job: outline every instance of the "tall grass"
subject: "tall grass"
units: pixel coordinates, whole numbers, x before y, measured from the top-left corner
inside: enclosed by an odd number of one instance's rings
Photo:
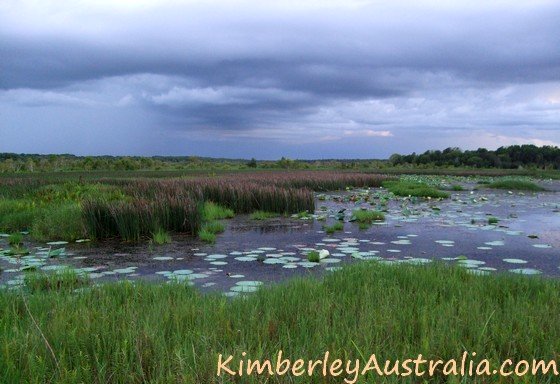
[[[154,200],[137,199],[130,201],[106,201],[94,200],[83,202],[83,213],[88,233],[93,237],[98,239],[118,236],[127,241],[136,241],[144,236],[148,236],[155,231],[162,230],[196,234],[201,224],[201,210],[198,203],[188,197],[176,197],[162,194]]]
[[[148,178],[140,179],[101,179],[83,184],[80,173],[80,180],[72,180],[65,177],[36,180],[30,177],[0,179],[0,190],[5,198],[0,198],[0,230],[17,231],[33,228],[32,233],[38,240],[50,240],[54,239],[71,240],[85,236],[100,239],[111,237],[119,237],[131,241],[137,241],[159,229],[163,230],[196,234],[202,222],[232,217],[234,213],[249,213],[260,211],[282,214],[314,211],[314,191],[334,190],[352,187],[377,187],[387,178],[382,176],[353,173],[319,172],[256,172],[240,174],[227,174],[216,177],[198,177],[167,179]]]
[[[560,281],[516,276],[474,276],[461,269],[442,266],[414,267],[361,263],[326,276],[323,280],[299,278],[277,286],[264,289],[246,298],[229,300],[217,295],[202,295],[190,287],[178,284],[119,283],[100,286],[76,293],[61,286],[57,293],[38,289],[26,298],[30,310],[57,357],[59,370],[24,307],[22,296],[18,292],[0,291],[0,368],[3,383],[169,383],[212,383],[235,382],[234,378],[216,377],[217,354],[233,355],[240,360],[242,351],[251,359],[275,359],[278,350],[282,349],[286,358],[320,359],[327,350],[333,358],[360,359],[375,352],[379,360],[414,358],[421,353],[425,359],[459,359],[464,351],[474,352],[496,364],[506,359],[558,359],[558,341],[560,337]],[[443,377],[438,370],[434,378],[380,377],[373,374],[357,382],[383,383],[487,383],[498,382],[498,377],[480,378]],[[303,377],[284,376],[242,376],[237,382],[250,383],[340,383],[343,378]],[[556,383],[556,376],[505,379],[501,382]]]

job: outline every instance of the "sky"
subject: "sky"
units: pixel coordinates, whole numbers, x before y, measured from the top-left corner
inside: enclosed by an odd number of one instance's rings
[[[394,153],[408,153],[450,147],[466,149],[489,148],[515,144],[560,145],[560,1],[499,1],[377,1],[355,0],[291,1],[53,0],[1,0],[0,5],[0,152],[33,153],[70,153],[78,155],[184,155],[256,159],[385,158]]]

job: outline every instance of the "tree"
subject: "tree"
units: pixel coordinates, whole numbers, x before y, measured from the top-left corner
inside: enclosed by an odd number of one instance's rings
[[[251,158],[251,159],[246,165],[251,168],[257,168],[257,162],[255,158]]]

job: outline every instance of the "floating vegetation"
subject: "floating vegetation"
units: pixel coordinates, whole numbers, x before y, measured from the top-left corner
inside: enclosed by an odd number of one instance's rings
[[[552,248],[552,246],[548,244],[532,244],[532,246],[536,248],[545,249]]]
[[[505,244],[505,242],[500,240],[496,240],[496,241],[485,242],[484,244],[485,244],[489,246],[504,246]]]
[[[543,273],[539,270],[530,268],[521,268],[519,269],[510,269],[509,272],[514,273],[526,275],[535,275]]]
[[[514,264],[526,264],[527,262],[526,260],[513,258],[507,258],[502,260],[505,261],[503,262]]]

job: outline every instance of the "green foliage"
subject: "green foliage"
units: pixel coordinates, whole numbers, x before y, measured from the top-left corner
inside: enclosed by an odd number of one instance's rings
[[[474,352],[496,365],[505,360],[554,359],[558,352],[560,305],[560,280],[505,275],[475,276],[462,269],[437,265],[428,267],[392,266],[364,262],[325,276],[321,279],[299,278],[275,286],[263,288],[248,297],[229,299],[216,294],[201,294],[185,284],[118,283],[94,286],[76,294],[67,288],[58,292],[38,290],[24,298],[34,319],[27,315],[21,292],[0,290],[0,372],[5,383],[169,383],[217,383],[226,379],[216,377],[217,354],[234,355],[231,366],[242,358],[241,352],[246,352],[246,358],[274,360],[280,345],[286,358],[308,357],[315,360],[328,348],[332,359],[367,359],[372,352],[386,360],[423,355],[424,359],[442,360],[459,359],[463,351]],[[58,360],[58,368],[33,321],[38,325],[52,347]],[[262,383],[265,376],[243,375],[242,383]],[[290,377],[295,383],[320,382],[322,377]],[[381,380],[386,383],[403,383],[403,377],[386,376]],[[535,377],[533,382],[554,382],[553,377]],[[363,381],[379,382],[379,377],[371,376]],[[324,379],[328,382],[340,382],[342,377]],[[446,379],[438,376],[432,382],[443,383]]]
[[[451,188],[454,191],[463,191],[464,189],[461,185],[455,184],[456,185],[452,185]]]
[[[332,234],[337,231],[341,231],[344,229],[344,225],[343,222],[339,221],[336,222],[330,226],[324,226],[324,229],[327,234]]]
[[[21,233],[17,233],[17,232],[9,235],[8,240],[9,245],[14,247],[18,247],[22,244],[23,240],[23,236]]]
[[[203,210],[203,220],[208,221],[233,218],[235,214],[233,210],[219,205],[209,201],[204,203]]]
[[[246,165],[248,166],[246,167],[253,168],[257,168],[257,162],[255,158],[252,158]]]
[[[221,233],[225,231],[225,227],[224,224],[218,221],[212,221],[204,224],[203,223],[202,230],[204,231],[212,233],[217,234]]]
[[[159,229],[193,234],[197,233],[201,223],[201,210],[196,202],[186,196],[177,196],[162,192],[152,200],[138,199],[130,201],[112,201],[95,200],[83,202],[83,214],[89,236],[98,239],[116,236],[128,241],[138,241],[144,236],[149,236],[155,231]]]
[[[213,244],[216,240],[216,234],[206,229],[201,229],[198,233],[198,235],[199,239],[207,243]]]
[[[160,228],[157,228],[152,234],[152,240],[153,244],[160,245],[167,244],[172,242],[172,239],[169,233],[164,230]]]
[[[360,223],[364,223],[369,224],[375,221],[385,221],[385,216],[383,212],[376,211],[370,210],[359,209],[353,211],[352,219]]]
[[[311,218],[311,214],[307,211],[300,211],[302,212],[298,212],[296,215],[298,219],[307,219]]]
[[[498,223],[499,222],[498,218],[494,217],[489,217],[488,220],[488,224],[490,225],[494,225]]]
[[[424,183],[415,182],[409,181],[400,180],[398,181],[389,181],[383,182],[383,187],[387,188],[391,192],[396,195],[405,197],[410,196],[420,197],[443,198],[448,198],[449,194],[445,192],[439,190],[434,187],[428,185]]]
[[[279,213],[262,211],[258,210],[250,214],[250,218],[253,220],[265,220],[278,217],[281,215]]]
[[[533,191],[542,191],[545,189],[532,182],[526,180],[506,179],[504,180],[500,180],[493,182],[488,185],[489,188],[500,189],[512,190]]]
[[[318,263],[320,260],[320,255],[318,251],[314,250],[308,252],[307,257],[308,261]]]
[[[71,201],[59,204],[51,204],[40,210],[39,214],[36,216],[31,229],[31,234],[35,239],[43,241],[62,240],[71,241],[86,237],[85,229],[82,216],[82,211],[79,204]]]
[[[90,279],[84,275],[79,275],[71,269],[61,271],[49,274],[42,272],[31,272],[25,275],[24,281],[27,288],[31,293],[34,293],[42,291],[64,291],[71,292],[76,289],[90,285]]]
[[[20,199],[0,199],[0,231],[13,232],[27,230],[31,227],[36,216],[38,209],[36,205],[30,199],[26,200]]]
[[[447,148],[443,151],[437,150],[429,150],[421,154],[400,155],[396,154],[392,155],[389,160],[391,165],[395,166],[408,164],[418,166],[429,165],[438,167],[447,166],[466,166],[479,168],[484,167],[489,168],[489,167],[509,169],[513,169],[522,167],[547,168],[560,169],[560,148],[551,146],[546,146],[538,147],[534,145],[515,145],[507,147],[501,147],[494,151],[482,148],[472,151],[463,151],[458,148]]]

